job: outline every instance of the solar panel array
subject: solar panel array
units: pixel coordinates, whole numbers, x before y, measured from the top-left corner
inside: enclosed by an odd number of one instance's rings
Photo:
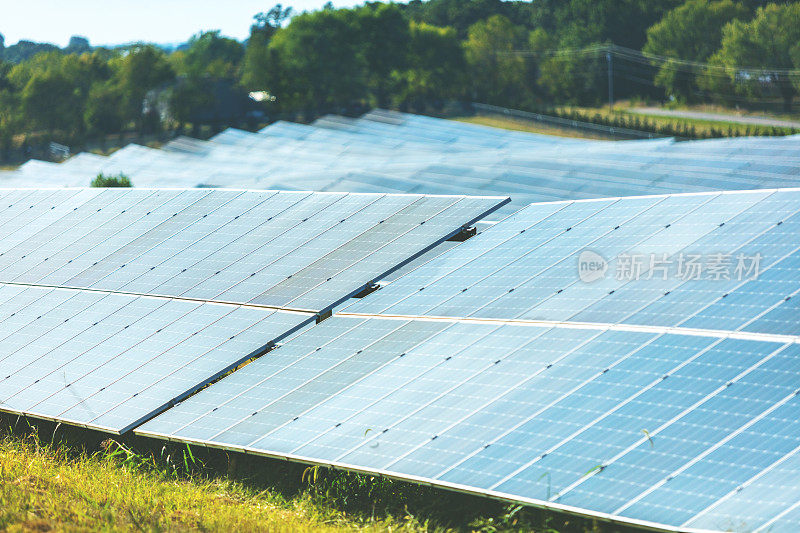
[[[530,206],[358,302],[135,430],[138,434],[385,475],[661,529],[688,529],[796,531],[800,494],[796,479],[800,445],[800,400],[797,382],[800,342],[796,309],[800,190],[767,190],[760,191],[563,202]],[[624,257],[648,254],[658,258],[697,255],[759,258],[758,271],[737,272],[735,258],[724,276],[707,264],[700,279],[681,279],[676,271],[649,275],[656,265],[645,263],[638,278],[616,279],[616,266]],[[581,280],[581,254],[587,250],[608,262],[604,276]]]
[[[554,138],[378,110],[358,119],[327,116],[309,126],[280,122],[255,133],[229,129],[208,141],[180,138],[159,149],[132,145],[106,157],[83,153],[61,164],[31,161],[17,171],[0,173],[0,182],[21,187],[0,192],[0,410],[120,433],[124,432],[390,476],[585,515],[668,530],[797,531],[800,527],[800,389],[796,380],[800,350],[800,189],[781,188],[800,182],[800,137],[730,139],[676,143],[670,140],[611,142]],[[185,189],[26,189],[22,187],[84,185],[97,173],[125,172],[139,186],[173,186]],[[466,242],[441,246],[443,241],[487,216],[504,219]],[[382,289],[351,302],[381,279]],[[263,189],[255,191],[204,188],[215,186]]]
[[[249,359],[264,353],[280,340],[313,322],[317,316],[503,204],[508,199],[406,195],[211,190],[83,189],[36,190],[12,189],[0,192],[0,409],[122,434]]]
[[[180,137],[159,150],[131,144],[108,157],[82,153],[61,164],[31,161],[15,172],[0,173],[0,185],[20,187],[43,186],[85,186],[98,172],[128,174],[136,186],[177,187],[214,186],[231,188],[436,194],[512,195],[512,203],[497,214],[506,215],[532,202],[722,190],[800,186],[800,137],[741,138],[680,142],[664,139],[637,141],[588,141],[501,130],[422,116],[376,111],[357,119],[328,116],[310,125],[277,122],[256,133],[229,129],[206,142]]]

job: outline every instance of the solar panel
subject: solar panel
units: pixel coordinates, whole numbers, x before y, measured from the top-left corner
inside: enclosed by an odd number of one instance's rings
[[[66,422],[117,433],[126,432],[251,357],[262,354],[276,342],[314,320],[321,313],[413,259],[507,201],[501,198],[435,197],[414,195],[295,193],[267,191],[107,189],[72,190],[0,190],[0,363],[0,410]]]
[[[754,339],[649,330],[583,327],[568,324],[554,327],[483,321],[333,317],[135,430],[144,435],[374,473],[560,509],[613,517],[618,520],[676,528],[693,519],[765,468],[800,447],[800,401],[795,376],[800,353],[797,336]],[[771,514],[746,520],[753,529],[799,501],[797,495]],[[769,501],[785,501],[778,487],[758,496]]]
[[[0,410],[70,423],[116,433],[123,433],[251,357],[261,354],[275,342],[313,320],[311,315],[260,308],[152,297],[68,289],[0,285]]]
[[[797,322],[793,317],[800,285],[797,273],[800,248],[792,236],[800,233],[800,190],[779,190],[749,192],[662,196],[532,205],[446,254],[435,258],[372,296],[345,309],[348,313],[376,315],[471,317],[497,319],[565,321],[749,331],[755,333],[799,334]],[[598,276],[588,281],[580,269],[586,254],[597,262]],[[697,257],[698,269],[687,270],[689,259]],[[714,264],[721,256],[724,262]]]
[[[759,482],[770,487],[761,497],[775,505],[767,513],[741,513],[739,529],[755,529],[765,524],[790,530],[800,499],[779,494],[778,472],[800,451],[800,396],[795,380],[800,348],[796,317],[791,317],[798,265],[793,262],[800,190],[642,197],[533,205],[428,262],[244,368],[134,430],[139,434],[390,476],[547,507],[669,529],[696,523],[717,528],[738,488]],[[647,264],[638,280],[597,276],[601,270],[580,271],[579,256],[588,249],[599,258],[652,251],[659,256],[707,250],[762,254],[763,268],[756,276],[686,279],[646,275],[658,265]],[[675,293],[659,320],[639,320],[640,311]],[[612,320],[575,321],[588,310],[606,313]],[[620,307],[614,294],[642,295]]]
[[[0,239],[0,280],[9,283],[82,288],[264,305],[320,312],[334,305],[502,205],[507,199],[492,197],[437,196],[259,191],[111,189],[107,190],[5,191],[10,200],[0,214],[4,232]]]

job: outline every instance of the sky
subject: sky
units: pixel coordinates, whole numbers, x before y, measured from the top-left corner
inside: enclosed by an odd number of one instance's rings
[[[88,37],[92,45],[106,45],[142,41],[167,44],[184,42],[197,31],[219,29],[225,35],[244,40],[249,34],[249,28],[256,13],[266,11],[277,3],[293,7],[295,11],[319,9],[327,0],[0,0],[0,31],[5,37],[6,45],[14,44],[20,39],[52,43],[64,47],[72,34]],[[349,7],[363,3],[363,1],[338,0],[332,3],[337,7]]]

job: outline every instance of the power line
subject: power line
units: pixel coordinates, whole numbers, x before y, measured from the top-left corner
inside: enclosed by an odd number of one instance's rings
[[[543,50],[525,50],[499,51],[497,54],[525,56],[530,57],[571,58],[583,56],[594,56],[599,59],[605,54],[610,54],[630,61],[653,66],[658,65],[675,70],[683,70],[689,72],[703,72],[716,71],[728,76],[732,73],[748,73],[757,77],[772,75],[800,76],[800,69],[790,69],[774,67],[757,67],[719,64],[689,60],[648,53],[612,44],[598,44],[580,48],[570,48]]]

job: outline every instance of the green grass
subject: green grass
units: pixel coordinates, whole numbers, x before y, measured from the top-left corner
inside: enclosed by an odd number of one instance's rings
[[[791,131],[787,128],[774,128],[767,126],[751,125],[734,122],[680,117],[666,117],[661,115],[646,113],[635,113],[628,110],[628,104],[623,102],[616,105],[611,112],[608,107],[561,107],[556,109],[563,112],[575,111],[591,117],[598,115],[605,119],[610,119],[615,116],[624,118],[628,120],[635,119],[646,121],[659,127],[671,127],[677,129],[687,126],[693,128],[697,136],[701,138],[718,136],[713,133],[723,136],[765,135],[774,129],[786,133]]]
[[[133,443],[109,439],[101,434],[59,426],[19,430],[20,422],[12,432],[9,417],[0,417],[0,531],[210,531],[388,531],[407,532],[466,531],[495,532],[517,530],[543,532],[568,531],[601,532],[595,523],[461,494],[369,476],[365,476],[201,448],[172,445],[149,439],[134,439]]]
[[[531,121],[500,116],[473,115],[475,116],[463,116],[455,117],[451,120],[468,123],[510,130],[564,137],[595,139],[608,139],[608,136],[598,135],[592,133],[568,128],[561,128],[538,123]]]

